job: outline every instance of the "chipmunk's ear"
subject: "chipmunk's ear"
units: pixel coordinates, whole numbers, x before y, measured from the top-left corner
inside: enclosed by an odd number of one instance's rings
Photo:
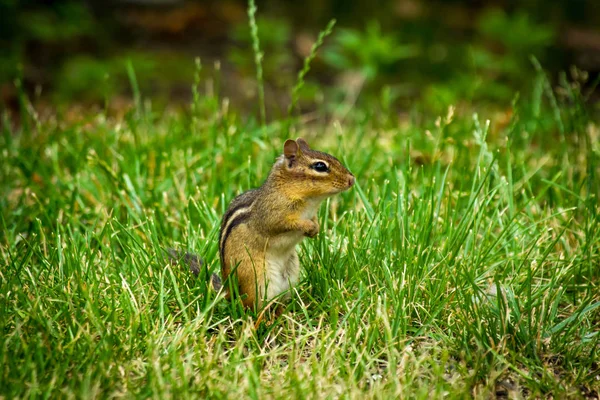
[[[299,147],[297,142],[293,140],[289,139],[284,143],[284,155],[287,163],[290,168],[292,167],[296,160],[297,156],[299,152]]]
[[[307,142],[302,138],[298,138],[296,141],[299,146],[301,150],[310,150],[310,148]]]

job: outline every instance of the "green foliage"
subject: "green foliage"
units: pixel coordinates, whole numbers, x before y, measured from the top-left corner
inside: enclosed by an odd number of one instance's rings
[[[397,66],[397,62],[416,57],[419,53],[419,48],[412,44],[402,44],[396,34],[383,33],[377,21],[370,21],[363,32],[358,30],[350,29],[339,29],[334,36],[334,43],[324,55],[325,62],[340,70],[358,70],[368,80],[374,80],[381,72]]]
[[[499,10],[492,9],[481,16],[478,23],[478,33],[483,41],[490,41],[500,46],[500,51],[496,52],[490,49],[489,43],[483,43],[475,44],[471,49],[470,56],[474,70],[480,75],[485,76],[486,88],[486,95],[492,100],[508,100],[512,94],[512,87],[523,84],[531,79],[531,65],[529,61],[531,56],[543,57],[553,42],[555,32],[548,26],[532,22],[526,14],[517,13],[511,16]]]
[[[19,24],[23,29],[26,36],[33,39],[45,42],[56,42],[65,41],[76,38],[95,35],[98,28],[88,9],[85,5],[78,2],[59,3],[51,9],[39,9],[34,11],[22,13],[19,17]]]
[[[56,96],[65,100],[76,98],[81,100],[100,99],[106,98],[109,95],[113,96],[117,91],[121,84],[118,77],[124,78],[125,68],[125,64],[118,65],[113,63],[84,56],[72,58],[66,62],[57,78],[58,87],[56,92]]]
[[[447,67],[452,73],[446,80],[429,85],[424,94],[424,103],[435,112],[442,112],[445,104],[456,104],[468,102],[487,103],[510,102],[514,94],[516,88],[529,90],[534,79],[535,70],[530,60],[532,56],[544,60],[555,36],[554,30],[548,25],[534,23],[527,15],[522,13],[508,14],[496,9],[491,9],[481,14],[477,23],[476,35],[472,43],[457,49],[463,61],[451,60]]]
[[[554,39],[555,33],[549,26],[533,22],[527,14],[518,12],[510,16],[501,10],[497,9],[491,9],[481,15],[478,24],[478,30],[485,38],[494,40],[501,44],[505,50],[517,56],[526,57],[532,54],[536,55],[548,48]]]
[[[95,23],[85,5],[78,2],[61,2],[51,9],[37,8],[29,8],[16,1],[2,1],[0,5],[0,44],[2,48],[0,55],[0,83],[12,80],[22,73],[23,67],[27,66],[25,50],[28,43],[36,43],[38,47],[42,44],[47,45],[58,45],[76,41],[93,36],[101,36]]]
[[[114,96],[124,94],[124,88],[128,88],[127,64],[131,63],[144,86],[143,88],[156,94],[168,95],[169,86],[176,85],[188,86],[193,74],[193,67],[187,58],[179,54],[169,53],[157,54],[153,53],[131,52],[126,54],[107,58],[97,58],[86,56],[73,57],[67,60],[60,69],[55,85],[54,98],[59,102],[65,102],[75,98],[81,101],[93,101],[104,100]],[[152,78],[159,75],[158,81]]]
[[[201,69],[197,65],[192,115],[134,110],[118,121],[104,114],[81,115],[79,121],[39,118],[23,97],[23,120],[17,125],[5,115],[0,138],[0,295],[0,397],[248,397],[316,397],[384,398],[491,397],[508,386],[509,396],[560,397],[584,396],[598,390],[597,350],[600,344],[600,234],[598,125],[581,102],[580,73],[574,71],[556,95],[542,71],[535,76],[534,89],[506,105],[513,113],[510,121],[486,120],[486,112],[450,110],[438,120],[422,115],[401,122],[389,104],[394,95],[387,89],[381,93],[382,104],[354,107],[340,126],[320,125],[300,130],[314,147],[338,155],[357,177],[356,188],[326,202],[319,214],[322,233],[302,245],[303,278],[283,316],[254,330],[254,315],[210,291],[207,275],[218,270],[217,242],[219,219],[229,201],[238,193],[261,183],[283,144],[278,132],[283,120],[261,127],[220,104],[218,94],[210,95],[199,88]],[[165,249],[173,246],[199,254],[206,261],[198,279],[166,258]],[[130,69],[141,87],[146,83]]]

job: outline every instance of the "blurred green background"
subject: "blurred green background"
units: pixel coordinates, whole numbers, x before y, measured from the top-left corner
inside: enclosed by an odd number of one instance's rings
[[[593,92],[600,69],[600,6],[598,0],[525,1],[513,0],[482,1],[368,0],[312,0],[293,2],[257,0],[259,37],[264,55],[263,62],[267,107],[272,118],[282,114],[289,104],[289,95],[302,64],[318,34],[333,17],[337,20],[333,34],[327,38],[315,61],[300,94],[300,109],[308,111],[354,97],[360,103],[374,98],[407,110],[417,99],[424,109],[440,112],[450,104],[470,103],[507,105],[518,91],[526,89],[535,73],[531,58],[536,57],[555,83],[561,80],[561,70],[586,90]],[[86,1],[60,0],[55,1],[1,0],[0,5],[0,91],[2,105],[11,109],[19,108],[16,78],[39,104],[105,105],[108,101],[117,108],[131,100],[131,85],[127,65],[132,66],[142,94],[153,101],[171,105],[189,102],[197,56],[202,62],[202,78],[211,77],[212,87],[241,109],[251,107],[256,101],[255,67],[245,1],[140,0]],[[590,99],[595,102],[598,97],[591,93]]]

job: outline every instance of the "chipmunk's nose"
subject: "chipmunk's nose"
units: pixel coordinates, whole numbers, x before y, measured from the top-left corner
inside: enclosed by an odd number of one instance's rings
[[[348,186],[351,187],[354,185],[355,181],[355,177],[353,175],[350,175],[349,179],[348,177]]]

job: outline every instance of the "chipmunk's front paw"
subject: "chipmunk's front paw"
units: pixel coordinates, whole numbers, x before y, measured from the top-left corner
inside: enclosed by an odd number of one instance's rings
[[[316,236],[319,232],[320,231],[320,227],[317,221],[316,217],[311,220],[307,220],[305,225],[304,234],[306,236],[312,238]]]

